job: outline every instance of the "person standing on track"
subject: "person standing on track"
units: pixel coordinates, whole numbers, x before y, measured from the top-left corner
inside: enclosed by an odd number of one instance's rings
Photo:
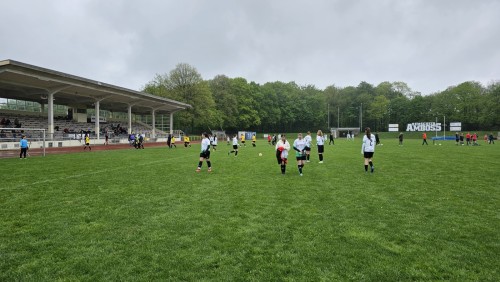
[[[362,154],[364,155],[364,162],[365,174],[368,170],[368,165],[370,165],[371,171],[372,174],[374,171],[374,167],[372,159],[374,154],[375,148],[375,137],[371,132],[370,128],[368,126],[365,130],[365,136],[363,137],[363,141],[361,153]]]
[[[212,170],[210,158],[210,144],[209,135],[208,133],[204,133],[202,134],[201,149],[199,161],[198,168],[197,166],[196,172],[200,172],[202,167],[203,161],[206,161],[208,168],[208,172],[211,172]]]
[[[29,148],[28,143],[28,142],[25,135],[22,135],[22,137],[20,141],[20,158],[21,160],[24,156],[24,159],[26,159],[26,155]]]
[[[84,150],[88,149],[87,148],[88,146],[89,150],[90,151],[91,151],[90,140],[90,138],[88,132],[85,136],[85,143]]]

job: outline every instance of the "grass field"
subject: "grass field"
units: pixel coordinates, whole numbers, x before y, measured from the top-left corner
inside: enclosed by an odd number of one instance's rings
[[[0,160],[0,281],[26,280],[37,281],[153,280],[272,281],[391,281],[402,280],[499,281],[500,257],[500,145],[455,146],[453,142],[445,141],[439,146],[420,146],[421,140],[405,140],[405,146],[399,147],[396,139],[383,141],[384,145],[376,147],[374,175],[364,173],[360,138],[353,142],[338,139],[335,146],[326,146],[325,163],[319,165],[315,147],[302,177],[298,175],[295,159],[290,160],[284,177],[274,159],[274,150],[263,141],[255,148],[248,146],[241,149],[238,157],[228,156],[229,146],[221,142],[218,152],[212,152],[213,173],[208,173],[204,164],[202,173],[195,173],[199,151],[198,143],[189,149],[152,148],[56,155],[20,160],[16,158]]]

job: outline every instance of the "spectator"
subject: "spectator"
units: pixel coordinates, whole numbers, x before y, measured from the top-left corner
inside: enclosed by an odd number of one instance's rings
[[[22,139],[20,141],[20,149],[21,147],[20,155],[20,159],[24,157],[25,160],[26,158],[27,151],[29,147],[28,145],[28,142],[25,135],[22,135]]]

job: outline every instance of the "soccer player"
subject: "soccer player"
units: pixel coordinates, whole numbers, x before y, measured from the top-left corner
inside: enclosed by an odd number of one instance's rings
[[[85,137],[85,143],[84,150],[88,149],[87,148],[88,146],[89,150],[90,151],[91,151],[90,140],[89,134],[86,134]]]
[[[271,145],[271,142],[272,138],[270,134],[269,133],[267,138],[268,140],[268,144]]]
[[[371,132],[370,128],[368,126],[365,130],[365,134],[367,134],[363,137],[363,141],[361,153],[364,155],[364,162],[365,174],[368,170],[368,165],[370,165],[372,174],[374,171],[374,166],[372,160],[374,154],[375,148],[375,137]]]
[[[245,139],[245,135],[243,134],[241,134],[240,140],[244,147],[245,146],[246,148]]]
[[[401,131],[398,138],[399,138],[399,146],[402,146],[403,144],[403,134]]]
[[[229,153],[228,151],[228,155],[232,153],[235,153],[235,157],[237,156],[238,152],[238,147],[239,147],[237,135],[235,134],[233,137],[232,141],[233,147],[233,151],[232,149]]]
[[[288,152],[290,149],[290,145],[288,141],[286,139],[285,134],[281,134],[281,139],[277,142],[276,147],[276,155],[278,163],[279,164],[281,165],[281,171],[283,175],[285,174],[286,170],[286,166],[287,162]]]
[[[168,134],[167,141],[167,146],[170,148],[172,148],[171,143],[172,135],[170,134]]]
[[[212,146],[214,151],[216,151],[217,143],[218,145],[218,140],[217,135],[214,135],[213,137]]]
[[[172,136],[171,141],[171,147],[175,147],[176,148],[175,142],[176,140],[175,136]]]
[[[206,161],[208,168],[208,172],[212,171],[210,159],[210,143],[209,136],[207,133],[203,133],[202,135],[201,148],[200,157],[198,166],[196,170],[196,172],[200,172],[202,167],[203,161]]]
[[[422,145],[426,144],[427,145],[428,145],[427,140],[427,135],[425,131],[422,135],[423,142]]]
[[[306,161],[309,162],[310,162],[310,158],[311,144],[312,140],[311,133],[312,132],[308,131],[306,137],[305,135],[304,140],[306,144],[305,150],[306,156]]]
[[[319,163],[322,164],[323,162],[324,145],[325,139],[321,130],[318,130],[316,140],[318,149],[319,159],[320,160]]]
[[[21,160],[24,156],[24,159],[26,159],[26,155],[29,147],[28,144],[28,142],[25,135],[22,135],[22,137],[20,141],[20,158]]]
[[[187,149],[188,146],[191,147],[190,143],[190,139],[188,135],[185,135],[184,138],[184,145]]]
[[[252,136],[252,146],[255,147],[256,147],[256,137],[254,133]]]
[[[471,145],[471,134],[468,132],[467,131],[466,138],[466,144],[467,146]]]
[[[106,130],[105,137],[105,141],[104,145],[108,145],[109,137],[108,133]]]
[[[293,148],[295,151],[299,174],[301,176],[303,176],[303,170],[304,164],[306,160],[305,151],[306,145],[306,141],[307,140],[303,139],[302,133],[298,133],[298,138],[294,141],[293,146]]]
[[[334,146],[334,140],[333,131],[331,131],[329,135],[329,145],[333,144]]]
[[[137,141],[138,139],[137,149],[141,149],[140,148],[144,149],[144,144],[143,146],[144,140],[144,134],[139,134],[138,137]]]
[[[459,139],[459,134],[460,133],[456,132],[455,137],[457,147],[459,145],[459,141],[460,137]]]

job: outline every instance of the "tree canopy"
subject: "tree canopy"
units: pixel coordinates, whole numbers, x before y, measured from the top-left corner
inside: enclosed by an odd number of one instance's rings
[[[194,108],[175,113],[174,127],[189,132],[201,132],[210,128],[230,131],[247,130],[262,132],[283,132],[315,130],[320,129],[326,130],[330,127],[359,127],[361,114],[363,127],[369,126],[375,131],[387,131],[388,123],[398,123],[402,129],[407,123],[434,121],[437,117],[440,121],[445,115],[447,121],[455,121],[462,122],[462,130],[500,130],[500,82],[495,82],[485,87],[478,82],[468,81],[455,86],[451,86],[443,91],[424,96],[413,90],[404,82],[383,82],[375,86],[365,81],[360,82],[358,86],[338,87],[331,85],[322,90],[312,85],[299,86],[294,82],[269,82],[262,85],[252,82],[240,77],[230,78],[224,75],[218,75],[210,80],[204,80],[195,68],[182,62],[167,74],[155,76],[141,91],[191,104]]]

